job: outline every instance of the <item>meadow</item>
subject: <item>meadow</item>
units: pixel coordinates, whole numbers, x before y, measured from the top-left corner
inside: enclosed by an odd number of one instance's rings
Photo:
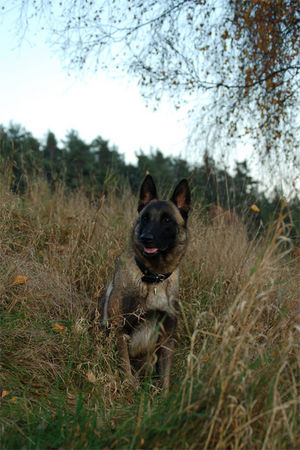
[[[83,191],[69,192],[59,185],[53,193],[45,182],[32,180],[25,194],[21,196],[10,191],[7,179],[2,178],[0,189],[0,448],[5,449],[82,449],[86,448],[175,449],[300,449],[299,396],[299,320],[300,262],[292,257],[288,229],[284,223],[285,205],[265,234],[249,239],[243,220],[226,223],[208,221],[200,204],[195,202],[189,219],[190,245],[181,270],[180,306],[181,312],[177,336],[178,344],[172,369],[170,394],[163,398],[158,381],[150,377],[144,380],[138,392],[133,392],[119,372],[114,336],[107,337],[99,325],[98,317],[93,317],[98,298],[110,280],[118,257],[128,242],[130,229],[136,217],[137,199],[125,188],[121,193],[112,190],[99,198],[87,198]]]

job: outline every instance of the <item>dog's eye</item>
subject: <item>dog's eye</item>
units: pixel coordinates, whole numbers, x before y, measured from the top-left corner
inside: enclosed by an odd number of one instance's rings
[[[163,216],[162,218],[162,222],[166,224],[169,224],[171,222],[171,218],[168,216]]]

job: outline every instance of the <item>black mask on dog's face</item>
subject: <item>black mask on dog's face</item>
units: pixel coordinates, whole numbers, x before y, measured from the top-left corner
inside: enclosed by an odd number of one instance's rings
[[[169,204],[165,201],[157,201],[147,205],[142,211],[139,219],[138,230],[139,242],[143,248],[142,252],[144,256],[151,258],[168,251],[174,247],[178,228],[176,219],[173,215]]]

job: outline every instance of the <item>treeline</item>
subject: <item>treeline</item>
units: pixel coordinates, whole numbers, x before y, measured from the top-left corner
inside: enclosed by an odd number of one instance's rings
[[[55,135],[49,131],[44,145],[19,125],[11,125],[6,128],[0,124],[0,162],[1,172],[8,176],[12,189],[17,192],[23,193],[26,189],[29,180],[37,176],[44,176],[53,188],[57,182],[64,182],[69,189],[84,188],[88,194],[96,195],[106,190],[113,189],[118,189],[129,185],[132,191],[136,193],[146,172],[150,172],[160,185],[161,189],[168,189],[184,177],[190,180],[194,200],[201,202],[204,210],[212,204],[217,204],[226,209],[234,210],[239,214],[249,218],[255,228],[267,225],[278,213],[281,207],[281,202],[279,192],[274,192],[272,196],[268,197],[258,190],[258,182],[251,177],[246,161],[236,163],[233,175],[218,167],[212,157],[205,155],[199,164],[190,165],[186,160],[178,157],[164,156],[159,149],[147,155],[141,151],[136,154],[137,164],[126,164],[124,156],[119,153],[117,148],[109,146],[109,142],[99,137],[88,143],[84,142],[74,130],[69,132],[63,142],[63,146],[59,146]],[[300,223],[300,203],[298,198],[288,204],[285,221],[291,225],[291,234],[294,239],[299,239]],[[252,204],[256,204],[261,212],[256,212],[251,209]]]

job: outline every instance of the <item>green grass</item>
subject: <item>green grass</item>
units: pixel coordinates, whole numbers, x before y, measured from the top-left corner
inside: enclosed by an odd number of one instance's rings
[[[138,448],[295,449],[300,447],[299,418],[299,263],[282,249],[281,243],[286,233],[280,216],[264,240],[249,242],[244,224],[208,224],[196,206],[189,220],[191,233],[189,252],[182,266],[180,297],[181,314],[177,336],[178,344],[172,369],[172,384],[169,396],[163,398],[158,380],[149,378],[142,383],[138,392],[133,392],[118,371],[118,359],[114,336],[106,337],[96,320],[91,319],[98,297],[109,282],[118,257],[128,242],[130,228],[136,215],[136,199],[125,190],[121,196],[112,192],[105,198],[90,202],[82,192],[66,193],[62,187],[51,193],[44,182],[35,182],[22,198],[10,192],[4,182],[0,190],[0,445],[2,449],[92,448]],[[30,277],[25,284],[13,285],[16,274]]]

